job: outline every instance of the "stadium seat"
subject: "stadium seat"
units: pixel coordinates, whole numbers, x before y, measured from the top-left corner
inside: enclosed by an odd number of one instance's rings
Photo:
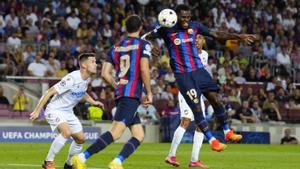
[[[288,122],[290,119],[288,115],[288,112],[287,111],[284,103],[280,102],[279,105],[279,111],[282,117],[282,120],[286,122]]]
[[[11,113],[9,110],[9,106],[5,104],[0,104],[0,117],[10,117]]]
[[[296,123],[300,122],[300,109],[298,108],[290,108],[292,109],[288,109],[288,115],[291,122]]]
[[[159,114],[161,114],[162,110],[167,106],[168,102],[168,100],[164,99],[159,99],[155,101],[154,102],[153,104]]]

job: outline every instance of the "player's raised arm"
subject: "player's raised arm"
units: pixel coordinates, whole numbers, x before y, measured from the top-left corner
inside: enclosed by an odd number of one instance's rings
[[[141,40],[142,39],[149,41],[152,40],[156,38],[159,38],[163,28],[161,26],[157,26],[156,28],[149,32],[148,32],[141,36]]]
[[[252,34],[242,34],[230,33],[222,31],[214,31],[216,32],[211,31],[210,33],[212,37],[213,37],[219,40],[227,40],[234,39],[246,42],[247,44],[251,44],[252,43],[259,38],[257,37],[259,36]]]
[[[45,92],[40,99],[37,105],[34,110],[30,115],[30,120],[34,120],[38,117],[41,110],[45,105],[51,96],[55,95],[57,92],[55,88],[53,87],[55,86],[52,87]]]

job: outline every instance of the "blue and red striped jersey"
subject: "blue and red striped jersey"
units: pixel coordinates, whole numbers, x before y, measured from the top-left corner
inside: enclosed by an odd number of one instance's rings
[[[113,46],[109,49],[108,54],[107,61],[111,63],[114,67],[116,71],[118,80],[118,85],[115,90],[115,94],[117,99],[121,97],[140,98],[142,95],[142,82],[140,68],[140,59],[143,57],[150,58],[151,54],[151,48],[150,43],[146,41],[139,38],[131,37],[128,36],[118,42]]]
[[[170,57],[170,63],[174,73],[178,73],[191,72],[203,67],[201,60],[198,55],[198,51],[195,44],[195,39],[197,34],[201,34],[206,36],[210,36],[208,28],[201,24],[197,22],[192,22],[192,20],[189,24],[189,28],[187,29],[180,28],[179,24],[177,24],[171,28],[159,27],[155,29],[151,32],[151,36],[155,38],[163,38],[166,45],[168,49]]]

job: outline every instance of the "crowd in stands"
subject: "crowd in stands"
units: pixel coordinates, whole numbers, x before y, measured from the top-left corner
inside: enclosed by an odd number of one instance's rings
[[[158,12],[165,8],[172,8],[181,3],[189,4],[192,9],[193,19],[202,23],[211,29],[235,33],[248,33],[260,35],[260,40],[249,46],[241,42],[231,40],[224,42],[218,42],[207,36],[205,48],[209,54],[207,70],[221,87],[222,98],[226,108],[235,122],[249,122],[253,123],[271,121],[284,121],[287,117],[282,113],[288,109],[300,109],[300,89],[295,86],[300,80],[300,1],[294,0],[214,0],[210,1],[204,0],[199,1],[193,0],[151,0],[145,5],[141,4],[139,0],[83,0],[79,1],[63,0],[44,1],[32,0],[1,0],[0,5],[0,75],[6,75],[48,77],[62,77],[78,68],[76,56],[82,52],[97,52],[98,70],[101,70],[101,63],[106,56],[106,52],[112,44],[124,36],[124,22],[127,16],[134,13],[142,17],[144,21],[143,33],[147,32],[156,26]],[[145,123],[149,123],[149,119],[156,122],[159,116],[165,116],[178,113],[177,100],[177,89],[174,76],[169,66],[169,59],[167,50],[162,40],[158,40],[151,43],[161,48],[161,57],[151,57],[151,83],[154,96],[154,106],[149,108],[140,107]],[[113,90],[107,86],[98,74],[92,77],[91,85],[88,92],[92,97],[105,103],[105,110],[102,119],[111,119],[114,106],[114,97]],[[84,119],[88,118],[86,109],[87,105],[83,102],[77,108],[78,114]],[[255,86],[244,85],[250,82],[262,82]]]

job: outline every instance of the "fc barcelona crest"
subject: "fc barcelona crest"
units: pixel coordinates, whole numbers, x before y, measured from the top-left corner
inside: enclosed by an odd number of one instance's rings
[[[177,37],[174,41],[175,46],[176,45],[180,45],[181,44],[181,40],[178,38]]]
[[[194,30],[193,32],[193,29],[188,29],[188,33],[191,34],[193,34]]]

